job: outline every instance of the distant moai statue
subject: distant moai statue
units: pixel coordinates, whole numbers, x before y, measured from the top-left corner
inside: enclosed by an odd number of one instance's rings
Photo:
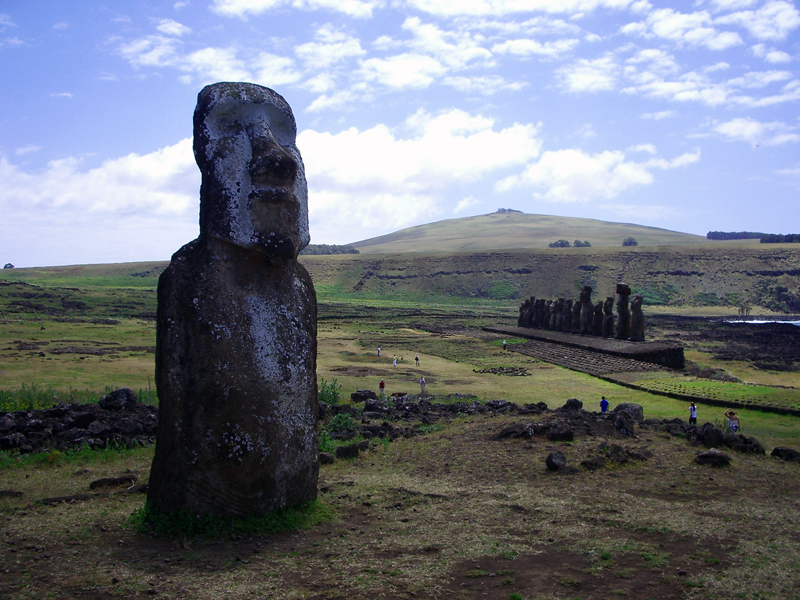
[[[580,333],[581,326],[580,321],[582,307],[580,302],[581,301],[577,300],[573,302],[572,310],[571,325],[570,331],[573,333]]]
[[[604,318],[603,311],[603,301],[599,299],[595,305],[594,304],[593,314],[592,335],[597,336],[603,336],[603,322]]]
[[[532,295],[527,302],[527,306],[523,316],[523,327],[529,328],[533,327],[534,309],[536,299]]]
[[[617,316],[615,328],[615,339],[625,340],[630,337],[630,320],[631,316],[629,308],[629,297],[631,293],[630,287],[623,283],[618,283],[616,287],[617,299],[616,307],[617,311]]]
[[[530,299],[523,301],[519,308],[519,314],[517,324],[518,327],[526,327],[525,323],[526,321],[526,314],[530,307],[531,301]]]
[[[552,312],[550,322],[550,329],[553,330],[560,331],[562,319],[563,317],[562,313],[564,305],[564,298],[560,298],[555,301],[552,308]]]
[[[629,339],[632,341],[645,341],[645,333],[644,318],[642,310],[643,299],[643,295],[635,295],[631,300],[631,306],[630,335]]]
[[[543,311],[544,303],[544,299],[537,299],[534,304],[532,324],[532,327],[537,328],[541,328]]]
[[[603,305],[604,318],[603,321],[603,329],[602,336],[609,338],[614,337],[614,324],[615,322],[613,312],[614,301],[613,297],[607,297]]]
[[[581,335],[588,335],[592,333],[593,315],[593,308],[591,298],[592,290],[591,286],[586,285],[582,290],[580,296],[580,331]]]
[[[551,321],[553,313],[553,300],[546,300],[544,306],[543,314],[542,319],[542,328],[546,330],[551,330]]]
[[[307,188],[303,163],[295,143],[297,126],[289,104],[269,88],[247,83],[216,83],[201,90],[194,114],[194,155],[203,176],[200,192],[200,236],[177,251],[158,281],[156,379],[159,401],[157,440],[148,489],[148,502],[158,511],[229,517],[257,515],[316,499],[319,463],[316,434],[318,409],[316,375],[316,297],[311,278],[296,256],[309,242]]]
[[[573,302],[571,299],[567,299],[564,303],[562,309],[562,315],[561,326],[559,330],[563,332],[572,332],[572,310]]]

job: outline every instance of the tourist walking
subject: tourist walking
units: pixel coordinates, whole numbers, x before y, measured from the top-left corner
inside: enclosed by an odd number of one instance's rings
[[[382,398],[386,397],[385,396],[385,382],[382,378],[379,384],[379,396]]]
[[[693,424],[696,425],[697,423],[697,408],[693,400],[690,404],[689,411],[690,415],[689,416],[689,424]]]
[[[505,351],[507,348],[507,341],[504,339],[502,343],[503,350]]]
[[[415,359],[416,367],[419,367],[420,365],[419,356],[417,352],[415,355]]]
[[[424,377],[425,376],[421,377],[419,381],[421,390],[421,396],[425,396],[426,392],[426,382]]]
[[[396,367],[397,365],[397,359],[396,354],[393,358],[393,366]]]
[[[605,413],[607,412],[609,407],[609,403],[607,399],[603,396],[602,395],[600,403],[600,407],[601,413]]]
[[[381,352],[381,348],[379,346],[377,349],[377,357],[380,357]]]

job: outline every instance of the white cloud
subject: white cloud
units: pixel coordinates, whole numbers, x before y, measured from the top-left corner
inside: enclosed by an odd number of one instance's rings
[[[754,54],[755,55],[773,64],[790,62],[792,59],[788,53],[772,48],[768,49],[764,44],[756,44],[751,49]]]
[[[429,87],[434,81],[447,73],[447,68],[437,60],[429,56],[418,54],[405,53],[390,57],[386,59],[372,58],[363,61],[358,74],[365,81],[378,83],[390,88],[401,89],[417,89]]]
[[[32,153],[38,152],[42,147],[30,144],[25,146],[21,147],[15,149],[15,154],[20,156]]]
[[[496,75],[489,76],[457,76],[445,77],[442,81],[442,83],[464,92],[474,91],[483,95],[492,95],[499,92],[506,91],[518,91],[528,86],[527,82],[508,82],[501,77]]]
[[[310,186],[309,201],[312,230],[337,236],[341,242],[344,231],[351,240],[395,230],[441,211],[440,205],[451,188],[479,181],[509,168],[523,164],[538,155],[541,142],[538,138],[538,125],[515,124],[503,129],[496,128],[493,119],[454,109],[434,115],[421,110],[409,117],[402,128],[392,129],[382,123],[364,131],[352,128],[336,133],[305,130],[299,134],[297,143],[302,152]],[[410,134],[402,138],[399,131],[406,129]]]
[[[613,56],[607,54],[599,58],[593,59],[579,59],[572,64],[561,68],[556,71],[556,75],[559,79],[563,88],[571,92],[593,92],[614,90],[620,73],[620,68]]]
[[[120,215],[142,211],[159,214],[180,214],[197,207],[200,175],[194,160],[191,139],[187,139],[145,155],[133,154],[105,161],[98,167],[82,171],[80,159],[70,157],[49,162],[43,172],[26,172],[0,155],[0,179],[4,183],[0,190],[0,205],[4,209],[24,204],[31,209],[46,208],[60,208],[68,212],[102,212]]]
[[[469,196],[459,201],[453,211],[454,214],[462,213],[471,207],[483,204],[483,201],[476,198],[472,196]]]
[[[159,19],[156,29],[163,34],[178,37],[191,33],[191,29],[182,24],[170,19]]]
[[[666,110],[653,113],[645,113],[641,115],[641,118],[648,119],[656,120],[656,121],[677,116],[677,112],[673,110]]]
[[[250,63],[249,66],[254,72],[253,82],[270,87],[295,83],[301,79],[302,75],[296,68],[293,59],[264,52],[260,52]]]
[[[620,28],[623,33],[640,36],[647,38],[659,38],[669,40],[679,45],[704,46],[712,50],[722,50],[743,43],[738,33],[727,31],[718,31],[714,26],[715,22],[711,15],[705,11],[690,13],[681,13],[669,8],[655,10],[649,13],[644,21],[630,24]]]
[[[561,0],[557,1],[549,0],[408,0],[409,5],[419,10],[440,16],[498,16],[528,12],[541,12],[553,14],[566,14],[575,15],[601,8],[620,10],[626,8],[631,4],[631,0]]]
[[[748,117],[746,118],[737,118],[727,122],[716,125],[712,130],[730,140],[748,142],[754,147],[758,145],[777,145],[800,141],[800,135],[791,132],[791,128],[782,122],[775,122],[763,123]]]
[[[626,151],[629,152],[645,152],[653,155],[657,154],[656,147],[652,144],[641,144],[629,147]]]
[[[747,72],[744,76],[728,80],[727,85],[744,88],[762,88],[772,83],[790,80],[793,76],[792,73],[785,71],[768,71],[764,72]]]
[[[250,15],[258,15],[269,10],[286,6],[301,10],[328,10],[340,12],[352,17],[361,18],[371,17],[374,9],[385,4],[380,0],[214,0],[211,9],[215,12],[224,16],[245,18]]]
[[[496,44],[492,48],[492,52],[500,54],[510,54],[524,57],[534,55],[553,57],[570,51],[579,44],[579,40],[575,39],[565,39],[542,43],[532,39],[515,39]]]
[[[65,30],[69,28],[69,23],[67,22],[60,22],[55,24],[51,27],[55,30]]]
[[[335,30],[332,25],[328,24],[319,28],[315,35],[316,41],[295,46],[295,52],[300,59],[304,61],[306,68],[317,70],[324,70],[351,58],[365,55],[366,51],[362,49],[359,40],[349,35]]]
[[[648,185],[653,181],[652,170],[677,168],[699,160],[699,151],[682,155],[670,161],[658,158],[654,158],[642,163],[626,160],[625,153],[618,151],[606,151],[594,154],[589,154],[577,149],[544,152],[539,160],[528,165],[521,174],[510,176],[496,183],[495,190],[501,192],[521,188],[532,188],[534,198],[556,202],[586,202],[598,199],[611,199],[632,187]]]
[[[720,17],[715,21],[725,24],[738,24],[746,28],[752,36],[764,40],[782,40],[792,31],[800,26],[800,14],[793,4],[782,0],[770,1],[755,11],[743,11]]]
[[[59,92],[57,93],[50,93],[50,96],[54,98],[61,98],[72,99],[74,95],[70,92]]]
[[[8,28],[18,26],[13,21],[10,15],[4,13],[0,13],[0,31],[4,31]]]
[[[411,49],[419,53],[435,57],[438,61],[452,69],[462,69],[469,65],[477,63],[485,67],[493,66],[493,58],[491,52],[480,45],[482,39],[473,37],[468,31],[456,29],[449,31],[444,31],[435,25],[424,23],[417,17],[408,17],[403,24],[403,28],[414,35],[408,44]]]

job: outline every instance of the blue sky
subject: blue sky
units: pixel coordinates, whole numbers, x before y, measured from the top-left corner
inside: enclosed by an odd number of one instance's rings
[[[5,0],[0,6],[0,263],[31,266],[165,259],[197,234],[199,174],[191,152],[191,118],[198,91],[206,84],[226,80],[252,81],[278,90],[294,108],[308,180],[312,243],[348,243],[435,220],[494,212],[498,208],[644,224],[699,234],[712,230],[793,233],[800,231],[800,35],[800,10],[789,0],[706,0],[670,4],[637,0],[192,0],[173,2],[50,2]]]

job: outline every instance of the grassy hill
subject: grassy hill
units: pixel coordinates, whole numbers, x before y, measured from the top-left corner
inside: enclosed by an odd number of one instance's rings
[[[409,228],[385,235],[350,244],[362,253],[441,252],[454,252],[517,249],[543,249],[556,240],[564,239],[572,243],[577,240],[590,242],[592,247],[620,247],[624,238],[633,237],[643,246],[650,246],[706,243],[705,237],[635,224],[605,222],[600,220],[529,214],[518,212],[498,212],[486,215],[445,220]]]

